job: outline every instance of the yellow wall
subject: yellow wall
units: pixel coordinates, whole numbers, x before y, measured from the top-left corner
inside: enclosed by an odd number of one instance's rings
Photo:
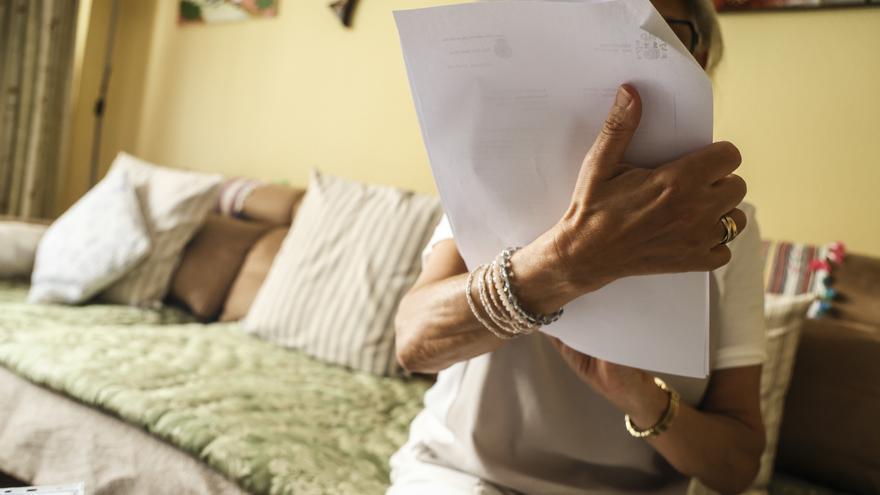
[[[750,200],[758,206],[765,237],[820,242],[843,240],[854,250],[880,256],[880,80],[880,8],[810,12],[726,15],[721,22],[727,42],[726,59],[717,72],[716,101],[716,136],[737,143],[744,155],[743,175],[748,180]]]
[[[421,191],[434,191],[410,96],[391,10],[447,3],[442,0],[393,0],[361,1],[352,31],[344,30],[323,1],[282,0],[279,18],[227,25],[177,26],[175,0],[125,0],[116,64],[103,158],[105,168],[117,149],[125,149],[159,163],[232,175],[246,175],[305,184],[310,167],[352,178],[395,185]],[[741,170],[750,185],[750,200],[758,205],[765,236],[816,242],[847,240],[853,250],[880,255],[880,142],[877,119],[880,114],[880,8],[815,12],[727,15],[722,18],[728,53],[717,73],[716,136],[739,144],[746,161]],[[72,184],[69,199],[83,192]]]

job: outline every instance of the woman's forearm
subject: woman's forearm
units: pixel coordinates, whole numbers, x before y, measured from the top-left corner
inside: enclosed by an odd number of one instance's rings
[[[728,411],[720,412],[699,410],[682,403],[678,415],[668,430],[647,440],[670,464],[685,475],[695,477],[709,487],[722,493],[739,493],[745,490],[754,479],[758,471],[765,440],[763,426],[739,419]],[[649,427],[661,416],[668,404],[668,394],[650,383],[632,404],[618,404],[639,428]]]
[[[472,313],[465,295],[467,273],[460,273],[437,281],[414,287],[402,300],[395,320],[397,356],[402,366],[409,371],[428,373],[437,372],[453,364],[491,351],[501,346],[504,342],[484,327]],[[516,253],[514,270],[516,274],[512,284],[525,307],[535,312],[548,313],[560,307],[584,291],[572,287],[563,280],[556,270],[552,252],[552,244],[543,237]],[[480,300],[476,284],[472,284],[471,290],[474,300]]]
[[[469,309],[464,292],[467,277],[466,273],[425,285],[409,292],[401,302],[396,319],[397,337],[396,343],[398,360],[405,369],[415,372],[432,373],[439,371],[453,364],[493,350],[499,347],[503,342],[482,326]]]

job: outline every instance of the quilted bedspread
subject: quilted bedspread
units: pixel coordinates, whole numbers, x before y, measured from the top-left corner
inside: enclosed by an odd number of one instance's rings
[[[102,305],[74,307],[25,304],[26,285],[0,281],[0,364],[21,376],[117,416],[173,444],[221,472],[253,494],[383,493],[388,483],[388,458],[406,439],[408,424],[421,407],[421,398],[428,385],[424,381],[381,378],[324,364],[297,352],[286,350],[241,333],[236,324],[197,324],[183,312],[172,309],[152,310]]]

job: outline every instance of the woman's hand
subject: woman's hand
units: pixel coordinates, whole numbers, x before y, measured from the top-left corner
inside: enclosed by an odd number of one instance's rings
[[[602,132],[585,158],[570,207],[555,230],[560,257],[576,280],[607,272],[611,275],[620,276],[714,270],[730,261],[730,252],[726,245],[719,245],[721,238],[720,217],[735,210],[734,217],[740,230],[745,226],[745,215],[736,208],[747,192],[744,180],[732,174],[742,162],[737,148],[726,142],[718,142],[655,169],[634,168],[623,164],[624,154],[638,126],[641,113],[640,98],[633,87],[622,86]]]
[[[723,493],[739,493],[746,489],[757,474],[765,440],[758,397],[761,369],[760,365],[714,371],[699,410],[682,402],[671,427],[662,434],[645,439],[681,473],[700,478],[705,484]],[[554,337],[546,335],[578,378],[589,385],[624,414],[628,414],[636,427],[643,430],[656,425],[669,406],[669,394],[655,385],[650,374],[641,370],[612,363],[583,354],[567,346]],[[619,428],[624,428],[622,415]]]
[[[600,395],[604,397],[625,414],[629,414],[635,424],[643,429],[653,426],[660,418],[668,405],[668,394],[657,387],[653,380],[653,376],[643,370],[613,363],[584,354],[566,345],[556,338],[546,335],[568,365],[581,381],[589,385]]]
[[[570,206],[557,225],[513,256],[514,271],[523,274],[523,279],[556,281],[556,287],[551,291],[533,289],[524,283],[515,288],[525,306],[537,312],[550,312],[577,297],[626,276],[713,270],[728,263],[731,255],[727,246],[720,244],[724,231],[720,218],[729,213],[741,232],[747,222],[744,213],[736,208],[747,192],[743,178],[732,174],[742,162],[736,146],[726,142],[718,142],[653,169],[636,168],[623,163],[625,152],[639,124],[641,113],[641,101],[635,89],[624,84],[620,89],[602,131],[584,159]]]

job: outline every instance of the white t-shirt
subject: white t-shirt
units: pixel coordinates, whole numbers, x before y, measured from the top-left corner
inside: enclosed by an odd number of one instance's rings
[[[507,342],[497,350],[453,365],[439,373],[436,384],[425,394],[425,408],[412,422],[409,441],[399,455],[416,455],[421,461],[439,464],[466,472],[524,493],[608,494],[613,493],[685,493],[688,482],[645,442],[630,436],[624,429],[622,415],[573,374],[541,332]],[[711,273],[710,282],[710,364],[712,370],[763,364],[766,355],[763,316],[763,285],[760,235],[752,205],[744,204],[739,207],[747,214],[748,226],[730,245],[733,257],[729,264]],[[681,394],[683,401],[696,407],[702,398],[709,380],[660,375]],[[447,219],[443,217],[425,251],[425,259],[437,242],[454,237]]]

